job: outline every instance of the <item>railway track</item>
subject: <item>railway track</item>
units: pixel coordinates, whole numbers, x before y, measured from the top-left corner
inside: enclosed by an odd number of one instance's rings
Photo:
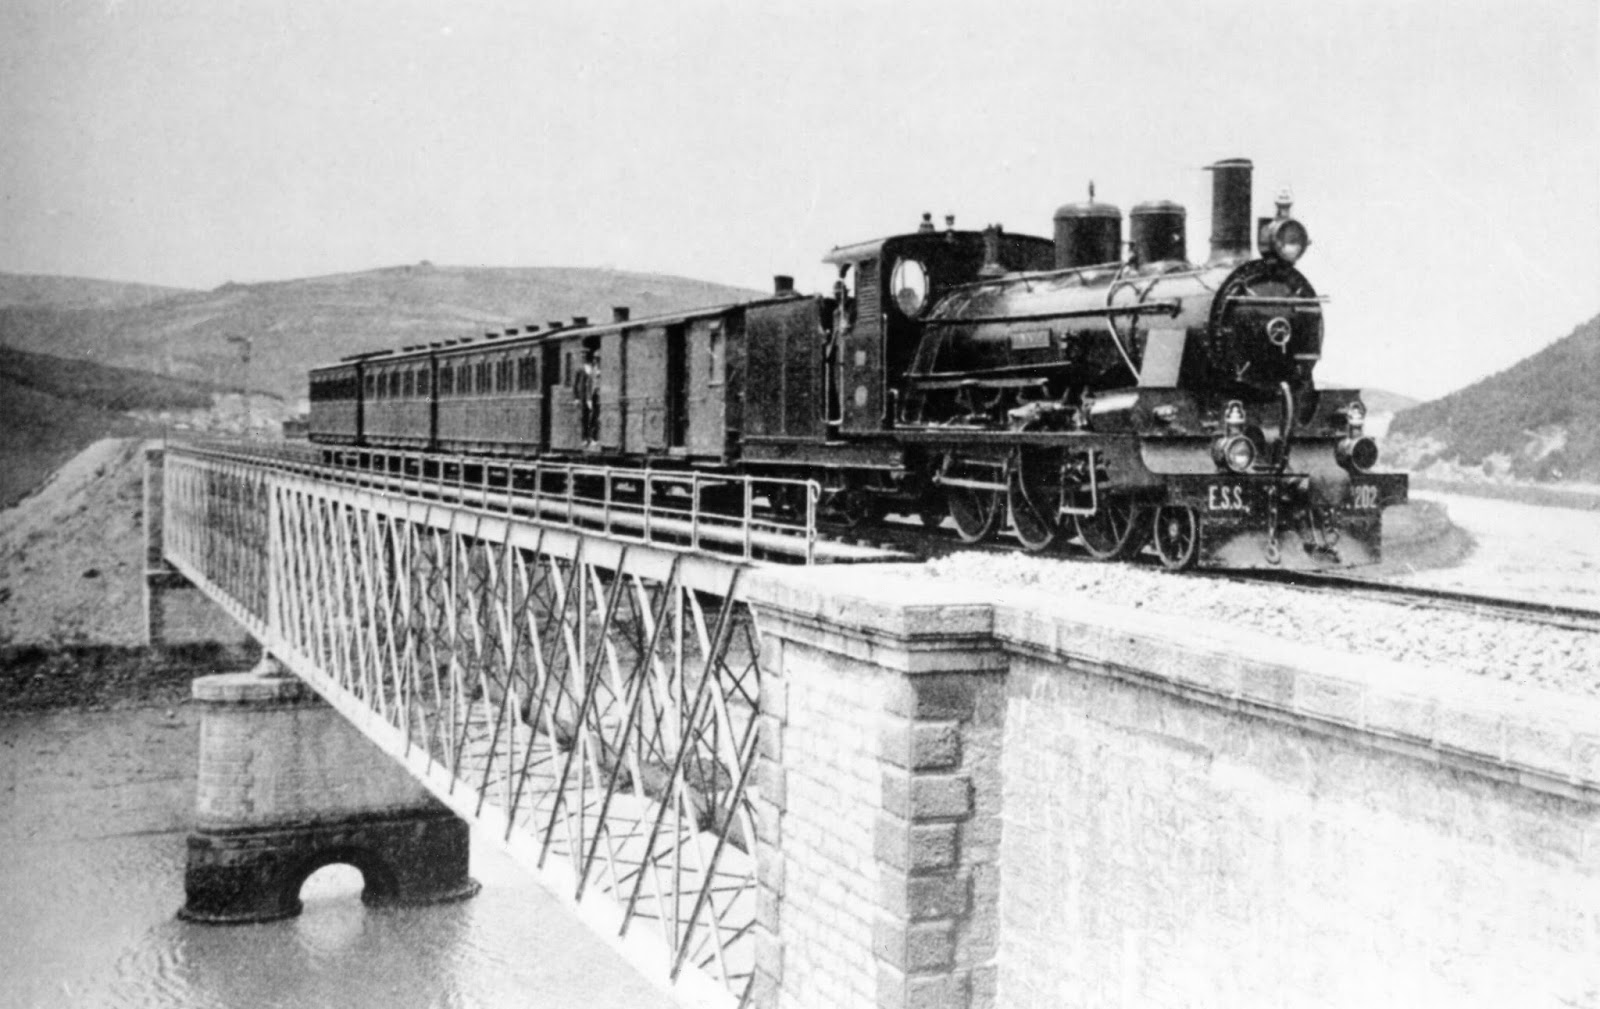
[[[1548,603],[1407,585],[1345,572],[1250,570],[1200,570],[1170,577],[1279,584],[1302,591],[1379,601],[1395,605],[1441,610],[1600,634],[1600,611]],[[974,544],[963,543],[951,527],[928,528],[909,516],[856,527],[833,520],[819,512],[816,530],[819,541],[878,552],[878,560],[927,560],[958,552],[1017,553],[1021,549],[1009,536]],[[248,454],[307,464],[316,452],[282,445],[264,449],[256,448]],[[1046,555],[1063,563],[1100,564],[1080,548],[1069,544]],[[1123,563],[1154,570],[1160,567],[1151,556],[1145,555]],[[757,509],[757,518],[772,518],[763,510]]]
[[[1301,590],[1383,602],[1396,605],[1449,611],[1600,634],[1600,610],[1410,585],[1342,572],[1251,570],[1196,570],[1169,577],[1251,582],[1282,585]],[[1019,547],[1007,538],[976,544],[963,544],[950,528],[927,529],[910,521],[891,521],[873,527],[854,530],[825,522],[819,524],[819,534],[882,549],[903,552],[925,561],[959,551],[1006,553],[1019,552]],[[1080,548],[1070,545],[1043,556],[1065,563],[1100,564]],[[1155,571],[1161,567],[1148,553],[1125,563]]]
[[[1600,634],[1600,611],[1523,599],[1487,596],[1467,592],[1408,585],[1345,573],[1270,571],[1198,572],[1199,576],[1287,585],[1306,591],[1336,593],[1349,598],[1364,598],[1405,605],[1485,616]]]

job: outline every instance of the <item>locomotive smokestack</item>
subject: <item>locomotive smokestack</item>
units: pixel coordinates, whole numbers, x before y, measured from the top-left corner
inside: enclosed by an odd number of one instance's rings
[[[626,306],[614,306],[612,309],[613,322],[625,322],[630,320],[630,308]]]
[[[781,297],[795,294],[794,285],[794,277],[786,275],[775,275],[773,279],[774,283],[774,294]]]
[[[1213,193],[1211,251],[1209,263],[1213,264],[1250,257],[1252,250],[1251,225],[1252,163],[1248,158],[1223,159],[1206,168],[1213,174]]]

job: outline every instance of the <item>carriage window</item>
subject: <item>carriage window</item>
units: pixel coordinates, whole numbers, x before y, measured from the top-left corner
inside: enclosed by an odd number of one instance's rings
[[[414,392],[414,379],[412,371],[407,370],[402,374],[401,383],[401,397],[406,398],[412,397]]]
[[[908,316],[916,316],[926,304],[929,286],[927,273],[922,263],[914,259],[901,259],[895,263],[891,278],[891,290],[895,303],[902,313]]]

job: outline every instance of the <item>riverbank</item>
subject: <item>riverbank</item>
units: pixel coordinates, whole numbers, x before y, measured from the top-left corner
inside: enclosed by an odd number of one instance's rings
[[[143,707],[169,708],[188,702],[192,678],[242,667],[238,656],[228,655],[222,648],[202,647],[186,650],[180,656],[148,649],[111,646],[73,646],[57,648],[29,645],[0,648],[0,714],[73,710],[103,710]]]

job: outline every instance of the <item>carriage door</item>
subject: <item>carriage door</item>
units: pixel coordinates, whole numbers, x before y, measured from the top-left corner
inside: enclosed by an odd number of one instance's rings
[[[552,341],[541,346],[541,365],[539,375],[540,400],[538,405],[540,434],[539,442],[541,450],[548,450],[552,444],[552,411],[554,403],[562,391],[558,388],[562,374],[560,362],[560,345]]]
[[[678,449],[685,447],[688,425],[687,327],[682,324],[668,326],[666,333],[666,378],[668,447]]]
[[[600,369],[599,440],[604,448],[614,451],[621,449],[623,442],[623,420],[624,398],[628,392],[627,373],[623,333],[619,331],[602,335],[599,339],[598,358]]]
[[[883,429],[884,405],[883,318],[880,297],[879,260],[873,259],[860,262],[855,269],[854,320],[839,349],[840,392],[842,401],[842,432],[858,434],[876,433]]]

